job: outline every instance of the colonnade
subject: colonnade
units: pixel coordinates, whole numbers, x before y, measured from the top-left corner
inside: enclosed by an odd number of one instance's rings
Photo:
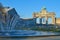
[[[52,22],[50,24],[55,24],[55,17],[53,17],[51,16],[51,17],[38,17],[39,18],[39,24],[49,24],[49,21]],[[51,20],[48,19],[51,18]],[[36,20],[38,19],[36,18]],[[49,21],[48,20],[49,20]]]

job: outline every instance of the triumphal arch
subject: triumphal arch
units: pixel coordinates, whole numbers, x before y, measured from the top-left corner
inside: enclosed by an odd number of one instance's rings
[[[51,18],[52,20],[53,21],[49,24],[55,24],[56,20],[55,22],[55,13],[53,12],[49,12],[45,9],[47,8],[41,8],[43,9],[39,12],[34,12],[33,14],[33,18],[39,18],[40,20],[40,24],[44,24],[48,24],[48,19]],[[43,23],[42,22],[43,20],[41,19],[45,18]]]

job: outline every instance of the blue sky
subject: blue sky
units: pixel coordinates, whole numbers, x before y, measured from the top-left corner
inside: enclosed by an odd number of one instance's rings
[[[0,0],[0,1],[4,6],[8,6],[12,8],[15,8],[17,12],[20,16],[22,18],[32,18],[33,11],[34,12],[40,12],[42,7],[44,7],[42,6],[46,7],[49,12],[55,12],[56,13],[56,17],[60,17],[60,0]]]

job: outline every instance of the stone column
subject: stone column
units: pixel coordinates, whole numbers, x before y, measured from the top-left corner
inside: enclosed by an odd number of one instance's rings
[[[42,18],[40,18],[40,24],[42,24]]]
[[[46,17],[46,24],[48,24],[48,17]]]
[[[55,24],[55,17],[52,17],[52,24]]]

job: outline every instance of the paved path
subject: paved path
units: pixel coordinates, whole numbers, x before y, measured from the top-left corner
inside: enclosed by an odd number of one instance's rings
[[[0,38],[0,40],[60,40],[60,36],[52,36],[50,37],[38,37],[26,38]]]

